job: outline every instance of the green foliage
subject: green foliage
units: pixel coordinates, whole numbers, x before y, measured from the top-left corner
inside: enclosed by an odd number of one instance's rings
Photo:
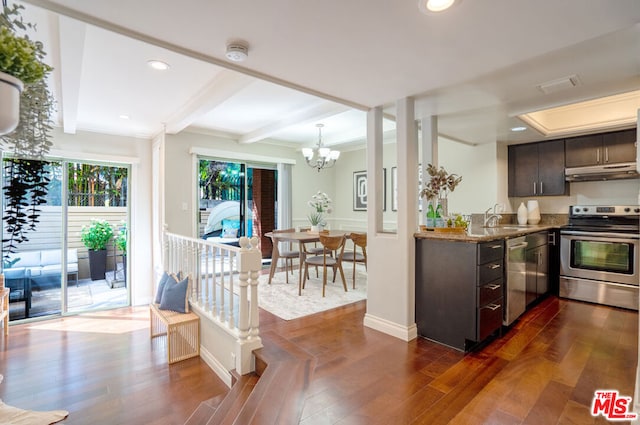
[[[81,235],[81,240],[86,247],[91,250],[101,250],[106,249],[106,245],[112,238],[114,234],[113,229],[110,223],[103,219],[92,219],[89,226],[82,226]]]
[[[35,30],[35,26],[22,20],[20,12],[24,7],[20,5],[15,5],[11,7],[3,7],[0,14],[0,70],[22,80],[24,87],[20,97],[20,120],[17,128],[11,133],[0,137],[2,144],[17,157],[40,158],[48,152],[51,145],[49,133],[52,128],[51,115],[54,103],[53,98],[47,86],[45,77],[51,72],[52,68],[44,63],[45,51],[41,42],[33,41],[25,34],[18,34],[19,31]]]
[[[325,223],[323,214],[318,212],[312,212],[314,213],[310,213],[307,217],[308,218],[311,225],[315,226],[320,225],[324,225]]]
[[[48,169],[48,162],[30,159],[19,159],[11,158],[4,160],[5,176],[4,194],[5,198],[5,205],[3,219],[5,226],[3,245],[4,253],[11,253],[16,251],[16,245],[22,242],[28,241],[27,232],[36,229],[40,211],[39,206],[46,203],[47,186],[50,180]]]
[[[126,222],[122,221],[114,240],[117,248],[124,254],[126,255],[127,251],[127,226]]]
[[[26,84],[34,83],[43,79],[52,68],[43,62],[45,54],[42,43],[31,41],[27,35],[19,36],[16,31],[19,29],[36,29],[33,25],[24,23],[20,15],[20,10],[25,8],[22,6],[15,5],[12,7],[4,7],[0,17],[0,71],[7,73],[19,79]]]

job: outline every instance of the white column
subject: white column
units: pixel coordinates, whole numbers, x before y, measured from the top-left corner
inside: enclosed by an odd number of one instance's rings
[[[369,206],[368,211],[368,279],[367,311],[364,321],[364,325],[407,341],[417,337],[417,329],[415,323],[415,279],[414,260],[415,252],[413,235],[417,228],[417,168],[418,164],[417,135],[415,124],[413,99],[405,98],[397,102],[397,128],[398,210],[397,214],[398,228],[396,233],[382,233],[382,209],[377,197],[381,197],[384,189],[382,178],[382,108],[374,108],[368,112],[367,157]]]

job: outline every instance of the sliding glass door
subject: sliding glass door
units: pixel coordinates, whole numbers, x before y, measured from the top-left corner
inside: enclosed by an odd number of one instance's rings
[[[277,171],[267,165],[259,164],[251,164],[209,159],[200,159],[198,172],[199,192],[199,207],[198,222],[199,236],[206,239],[213,238],[218,242],[235,244],[240,236],[258,236],[271,230],[275,227],[277,215]]]
[[[129,298],[126,283],[126,230],[128,218],[128,167],[60,161],[43,161],[14,158],[3,158],[3,270],[6,286],[10,288],[10,319],[15,320],[129,305]],[[113,229],[105,247],[105,270],[98,280],[91,279],[90,250],[83,235],[95,222],[103,226],[98,230],[102,232],[107,228]]]

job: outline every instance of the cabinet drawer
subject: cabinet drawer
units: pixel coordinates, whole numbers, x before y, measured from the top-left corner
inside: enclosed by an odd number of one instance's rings
[[[499,279],[492,282],[483,285],[478,288],[478,306],[482,306],[497,300],[503,296],[502,290],[502,279]]]
[[[497,240],[495,241],[487,242],[478,244],[478,257],[477,264],[483,264],[491,261],[502,260],[504,255],[504,240]]]
[[[478,270],[478,278],[477,283],[479,287],[487,283],[503,278],[503,264],[502,259],[493,261],[477,266]]]
[[[477,314],[477,333],[478,341],[482,341],[495,331],[500,328],[502,324],[503,306],[503,299],[501,298],[492,303],[479,307]]]

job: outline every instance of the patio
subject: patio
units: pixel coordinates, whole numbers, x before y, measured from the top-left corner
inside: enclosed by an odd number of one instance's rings
[[[76,313],[85,311],[121,307],[128,305],[127,289],[123,281],[115,283],[113,289],[109,279],[102,280],[80,279],[76,285],[74,281],[68,285],[67,292],[68,298],[67,309],[69,313]],[[31,307],[29,313],[29,318],[60,314],[61,308],[61,287],[39,289],[35,284],[32,290]],[[25,319],[25,301],[17,301],[10,303],[9,309],[10,315],[10,321]]]

